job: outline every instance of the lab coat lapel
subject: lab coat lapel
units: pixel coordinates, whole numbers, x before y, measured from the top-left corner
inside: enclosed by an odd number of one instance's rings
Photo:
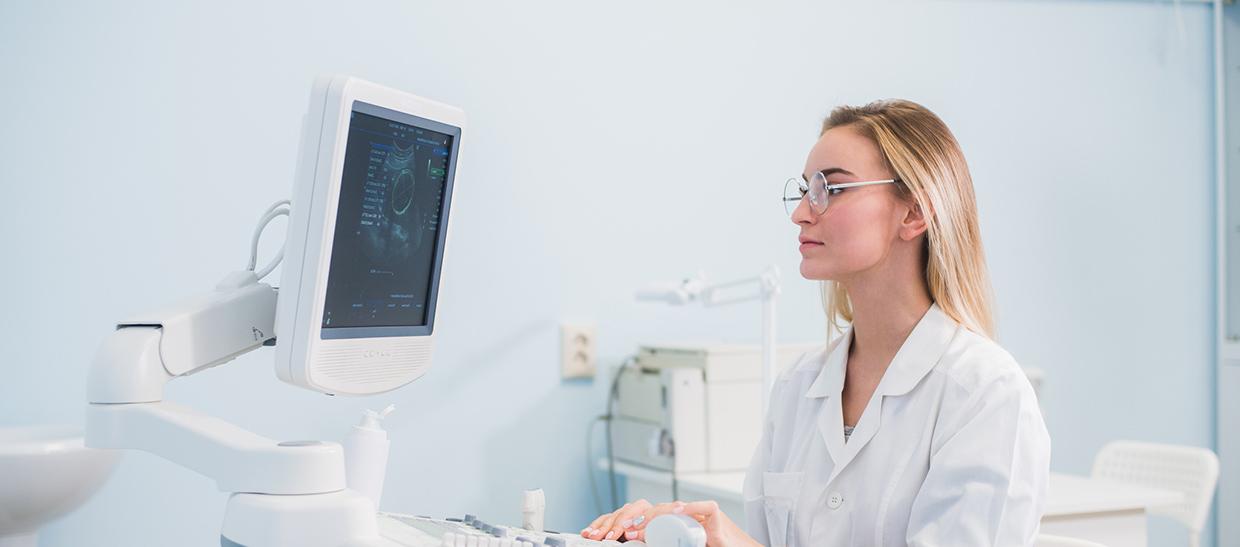
[[[828,398],[824,401],[825,408],[819,414],[818,431],[826,446],[833,463],[832,479],[835,474],[846,462],[847,446],[843,435],[842,398],[836,395]]]
[[[859,421],[847,442],[842,444],[842,452],[841,457],[835,459],[836,463],[829,478],[828,482],[833,481],[856,456],[874,436],[879,429],[881,422],[883,396],[878,396],[877,392],[869,401]],[[837,397],[834,406],[840,409],[840,413],[835,421],[840,424],[842,441],[842,397]]]
[[[823,406],[818,413],[817,430],[826,447],[835,469],[840,469],[846,450],[843,434],[842,403],[841,395],[844,382],[846,362],[852,336],[851,328],[842,334],[828,354],[821,371],[806,393],[806,398],[824,398]]]

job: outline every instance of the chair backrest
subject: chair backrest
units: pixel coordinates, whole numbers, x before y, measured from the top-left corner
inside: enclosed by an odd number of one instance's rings
[[[1035,540],[1034,547],[1106,547],[1102,544],[1081,539],[1044,534],[1039,534]]]
[[[1185,496],[1181,504],[1162,507],[1152,507],[1148,512],[1174,518],[1188,528],[1195,545],[1209,513],[1219,472],[1218,458],[1211,450],[1197,447],[1129,441],[1114,441],[1101,448],[1095,459],[1092,472],[1093,476],[1151,487],[1180,492]]]

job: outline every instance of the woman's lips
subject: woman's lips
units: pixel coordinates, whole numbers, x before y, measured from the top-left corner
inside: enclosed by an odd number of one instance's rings
[[[805,236],[801,236],[797,239],[800,243],[799,250],[803,253],[810,249],[824,245],[822,242],[809,238]]]

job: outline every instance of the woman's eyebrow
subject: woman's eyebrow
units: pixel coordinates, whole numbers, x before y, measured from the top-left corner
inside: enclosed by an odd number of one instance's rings
[[[854,173],[842,168],[836,167],[830,167],[832,168],[827,168],[820,171],[823,176],[826,177],[833,174],[843,174],[851,176],[855,176]],[[809,178],[802,174],[802,177],[807,183]]]

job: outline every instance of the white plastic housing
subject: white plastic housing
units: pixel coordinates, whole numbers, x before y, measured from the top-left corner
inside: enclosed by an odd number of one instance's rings
[[[227,503],[219,544],[225,547],[400,547],[380,536],[375,509],[366,497],[354,491],[346,489],[340,491],[322,494],[294,496],[275,496],[238,493],[231,496]]]
[[[259,283],[252,272],[235,272],[224,279],[215,289],[170,306],[131,318],[118,324],[119,328],[135,326],[157,326],[161,329],[160,352],[164,367],[171,376],[179,376],[226,362],[261,345],[274,336],[273,327],[277,295],[270,285]]]
[[[20,545],[19,536],[28,537],[30,547],[38,545],[35,533],[39,528],[81,506],[101,487],[110,475],[121,454],[115,451],[89,449],[84,446],[81,429],[70,426],[27,426],[23,427],[0,427],[0,531],[0,546]]]
[[[271,286],[259,282],[251,271],[239,271],[228,275],[211,291],[161,309],[145,313],[118,324],[118,329],[99,346],[90,370],[87,386],[88,401],[92,403],[134,403],[155,402],[163,400],[163,386],[172,378],[192,374],[227,362],[260,346],[273,337],[277,293]]]
[[[87,447],[142,450],[157,455],[215,480],[220,491],[291,495],[333,492],[345,489],[343,450],[339,444],[309,441],[276,442],[219,419],[173,403],[160,402],[140,404],[91,404],[87,406],[85,442]]]
[[[465,122],[462,110],[354,78],[338,76],[319,79],[315,84],[304,125],[286,242],[276,326],[278,336],[275,368],[279,378],[295,385],[330,394],[363,395],[391,391],[420,377],[430,366],[434,335],[325,339],[322,335],[322,322],[350,121],[355,101],[438,122],[463,130]],[[449,218],[442,218],[439,229],[444,231],[443,254],[449,246]],[[456,160],[451,170],[459,175],[461,138],[455,138]],[[433,291],[427,308],[434,305],[439,293]],[[433,334],[433,315],[427,323]]]

